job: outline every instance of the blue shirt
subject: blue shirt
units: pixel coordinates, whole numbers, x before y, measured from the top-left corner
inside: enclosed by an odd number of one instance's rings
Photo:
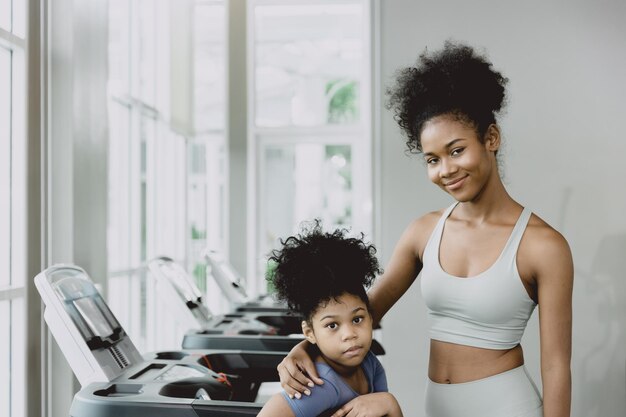
[[[283,391],[283,395],[296,417],[315,417],[327,410],[335,410],[359,395],[328,365],[324,363],[316,363],[316,368],[320,378],[325,381],[323,385],[317,385],[312,389],[310,396],[303,395],[300,399],[292,399]],[[376,392],[388,392],[388,387],[385,372],[380,362],[370,350],[361,364],[363,370],[369,386],[369,393]]]

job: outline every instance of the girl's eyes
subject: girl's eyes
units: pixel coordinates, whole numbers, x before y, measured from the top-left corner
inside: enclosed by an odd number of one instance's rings
[[[331,330],[334,330],[338,328],[339,324],[335,322],[331,322],[331,323],[325,325],[325,327]],[[364,319],[365,318],[361,316],[357,316],[352,319],[352,321],[354,324],[358,324],[362,322]]]

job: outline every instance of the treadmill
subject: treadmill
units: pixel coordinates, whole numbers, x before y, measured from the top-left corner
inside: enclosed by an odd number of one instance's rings
[[[184,323],[193,323],[192,327],[203,330],[205,334],[254,335],[280,335],[301,334],[301,317],[288,312],[237,312],[221,315],[213,315],[205,304],[200,290],[184,268],[170,258],[161,256],[148,261],[148,268],[152,276],[156,281],[158,294],[180,321]]]
[[[301,318],[290,313],[282,313],[276,310],[267,312],[261,311],[241,311],[221,316],[213,316],[203,302],[201,292],[183,268],[171,259],[166,257],[157,257],[147,263],[152,276],[157,280],[157,291],[181,324],[187,324],[195,328],[184,335],[182,349],[228,349],[261,350],[288,352],[304,338],[301,332]],[[371,350],[377,355],[382,355],[386,352],[377,341],[373,339]]]
[[[256,416],[263,404],[254,402],[261,383],[278,381],[276,367],[284,356],[284,352],[193,350],[154,352],[142,357],[99,293],[85,271],[75,265],[55,265],[43,271],[35,277],[35,284],[45,305],[44,318],[82,387],[73,400],[70,411],[70,417],[118,417],[122,416],[187,417],[233,417]]]
[[[243,286],[242,278],[228,262],[224,258],[219,252],[211,250],[205,250],[204,255],[206,262],[210,269],[210,275],[212,276],[224,295],[233,306],[236,312],[289,312],[287,305],[277,302],[271,295],[262,295],[257,298],[250,297]]]

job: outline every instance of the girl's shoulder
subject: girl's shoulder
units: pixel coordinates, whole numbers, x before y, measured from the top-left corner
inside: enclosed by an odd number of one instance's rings
[[[364,369],[376,370],[378,368],[382,368],[382,364],[375,354],[370,350],[364,358],[364,359],[361,365]]]

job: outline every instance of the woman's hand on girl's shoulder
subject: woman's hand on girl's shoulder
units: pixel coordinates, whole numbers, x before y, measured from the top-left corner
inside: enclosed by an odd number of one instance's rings
[[[321,385],[325,382],[318,375],[317,370],[308,350],[309,342],[304,340],[292,348],[292,349],[276,368],[278,372],[281,385],[290,398],[300,398],[302,394],[306,395],[310,395],[310,389],[314,387],[314,384]]]

